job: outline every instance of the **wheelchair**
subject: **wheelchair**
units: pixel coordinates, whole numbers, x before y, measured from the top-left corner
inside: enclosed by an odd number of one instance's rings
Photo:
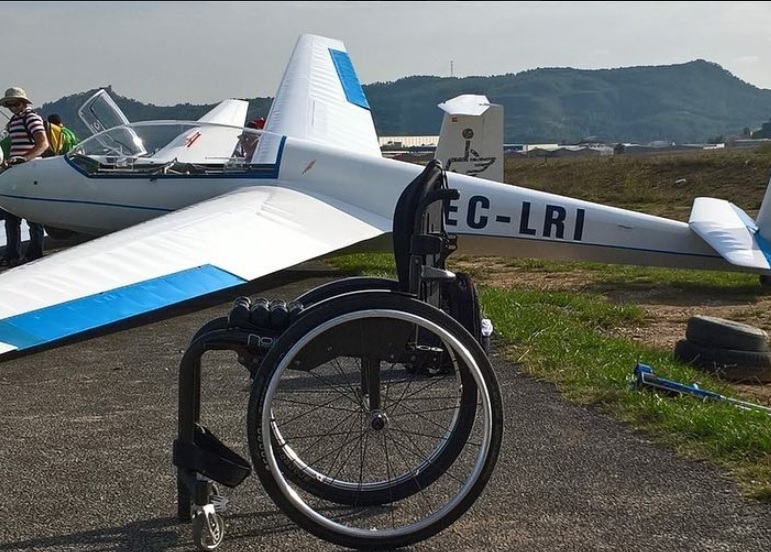
[[[503,412],[500,391],[484,345],[478,299],[470,280],[445,269],[446,258],[455,250],[456,240],[446,232],[444,222],[445,203],[458,194],[448,186],[441,164],[434,160],[402,193],[396,207],[392,234],[398,279],[362,277],[340,279],[315,288],[291,301],[238,298],[227,315],[210,320],[195,333],[180,365],[178,432],[172,456],[177,469],[178,519],[192,522],[194,542],[200,550],[214,550],[225,538],[219,486],[236,487],[254,471],[267,495],[295,523],[319,538],[343,547],[368,550],[404,547],[434,536],[462,516],[482,493],[494,469],[502,442]],[[200,420],[201,357],[207,350],[233,349],[252,379],[246,419],[250,462],[226,447]]]

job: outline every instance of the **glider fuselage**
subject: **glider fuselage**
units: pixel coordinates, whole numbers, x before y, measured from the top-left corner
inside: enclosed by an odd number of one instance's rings
[[[369,156],[285,137],[273,137],[278,145],[259,163],[239,173],[237,167],[197,167],[199,174],[154,166],[147,171],[114,167],[90,173],[76,158],[60,157],[39,160],[15,167],[0,176],[0,196],[8,209],[30,220],[93,235],[110,233],[218,196],[238,188],[256,186],[285,186],[321,198],[334,198],[356,208],[390,219],[400,191],[422,170],[418,165]],[[458,189],[461,196],[447,205],[447,230],[458,235],[460,250],[465,253],[709,269],[732,269],[731,265],[691,231],[686,223],[449,172],[449,186]]]

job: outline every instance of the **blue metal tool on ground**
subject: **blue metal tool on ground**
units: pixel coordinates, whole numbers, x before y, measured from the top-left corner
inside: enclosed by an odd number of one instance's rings
[[[751,410],[759,410],[771,415],[771,408],[752,403],[731,398],[717,393],[704,390],[699,388],[697,384],[688,385],[678,382],[658,377],[654,374],[651,366],[639,363],[637,363],[633,372],[634,378],[632,384],[635,389],[642,389],[644,386],[665,391],[668,393],[683,394],[694,396],[706,400],[711,400],[727,402],[744,409]]]

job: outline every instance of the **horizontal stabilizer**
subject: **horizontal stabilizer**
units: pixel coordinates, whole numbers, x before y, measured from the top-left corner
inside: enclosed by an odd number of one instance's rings
[[[768,270],[771,266],[769,262],[769,255],[771,251],[765,241],[759,238],[755,224],[747,214],[735,205],[725,200],[703,197],[695,199],[689,221],[690,228],[703,239],[728,262],[735,265],[750,268]]]

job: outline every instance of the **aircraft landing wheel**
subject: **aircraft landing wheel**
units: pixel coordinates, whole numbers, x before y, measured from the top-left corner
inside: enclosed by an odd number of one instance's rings
[[[49,237],[56,240],[66,240],[70,239],[75,236],[75,232],[70,230],[55,228],[56,227],[44,226],[45,230]]]
[[[308,309],[276,340],[257,373],[250,395],[247,428],[253,466],[268,495],[295,523],[326,541],[349,548],[378,549],[408,546],[437,534],[465,513],[484,490],[496,462],[502,438],[503,416],[499,389],[488,359],[478,342],[450,315],[413,297],[385,291],[370,291],[336,297]]]
[[[55,228],[51,226],[46,226],[45,229],[46,233],[52,238],[56,240],[68,240],[76,235],[72,230],[64,230],[60,228]]]

